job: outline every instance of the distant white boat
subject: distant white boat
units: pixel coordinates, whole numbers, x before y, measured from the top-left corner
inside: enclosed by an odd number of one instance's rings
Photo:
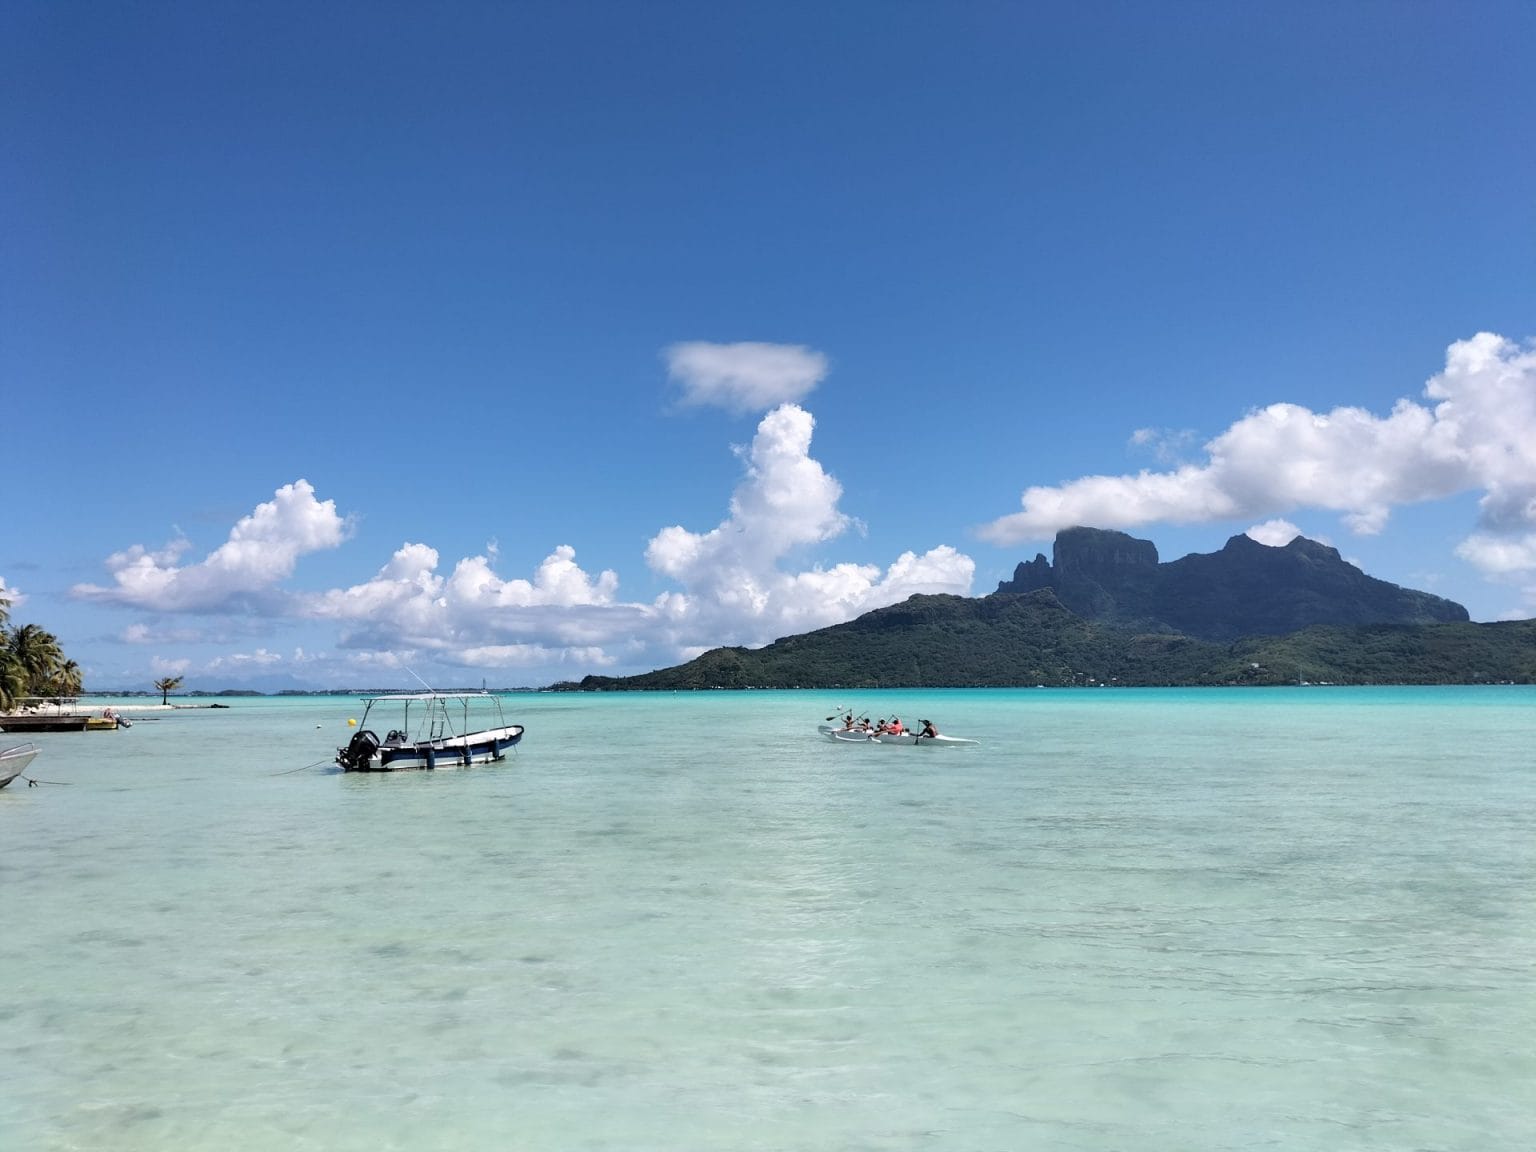
[[[972,746],[980,744],[976,740],[937,734],[933,736],[923,736],[913,731],[904,731],[899,733],[881,732],[871,729],[846,728],[823,724],[818,726],[818,731],[836,742],[857,743],[873,743],[896,746],[901,745],[932,748],[943,747]]]
[[[499,698],[491,693],[427,693],[391,694],[365,699],[365,710],[357,731],[346,746],[337,749],[335,763],[347,772],[375,772],[420,769],[442,769],[501,761],[506,750],[519,744],[525,727],[505,722]],[[368,725],[377,707],[379,716],[400,727],[388,729],[382,740]]]
[[[41,750],[33,743],[28,742],[0,749],[0,788],[3,788],[20,775]]]

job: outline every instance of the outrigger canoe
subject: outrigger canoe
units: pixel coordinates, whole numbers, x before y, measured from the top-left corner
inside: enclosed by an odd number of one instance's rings
[[[926,747],[944,747],[975,746],[979,741],[940,734],[930,737],[921,736],[914,732],[906,731],[900,733],[878,732],[872,730],[847,729],[824,724],[818,726],[818,731],[836,742],[859,743],[871,743]]]

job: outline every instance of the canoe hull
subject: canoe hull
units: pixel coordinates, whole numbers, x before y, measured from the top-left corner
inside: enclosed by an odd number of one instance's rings
[[[904,733],[897,734],[885,733],[873,737],[873,742],[884,745],[930,747],[950,747],[976,745],[977,741],[970,739],[954,737],[940,734],[928,738],[914,733]]]
[[[922,748],[940,748],[978,745],[978,741],[970,739],[940,735],[924,737],[912,732],[894,733],[878,733],[843,729],[824,724],[817,727],[819,732],[836,742],[851,743],[871,743],[893,746],[914,746]]]

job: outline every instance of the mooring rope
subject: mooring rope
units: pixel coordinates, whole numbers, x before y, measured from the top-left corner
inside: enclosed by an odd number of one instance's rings
[[[270,776],[280,776],[304,771],[323,766],[333,761],[323,760],[296,768],[268,774]]]

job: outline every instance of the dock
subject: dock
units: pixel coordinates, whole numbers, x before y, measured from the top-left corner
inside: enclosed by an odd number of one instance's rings
[[[109,707],[97,712],[81,709],[76,700],[53,698],[27,698],[19,701],[20,709],[10,713],[0,713],[0,730],[7,733],[36,732],[106,731],[128,726],[130,722]]]

